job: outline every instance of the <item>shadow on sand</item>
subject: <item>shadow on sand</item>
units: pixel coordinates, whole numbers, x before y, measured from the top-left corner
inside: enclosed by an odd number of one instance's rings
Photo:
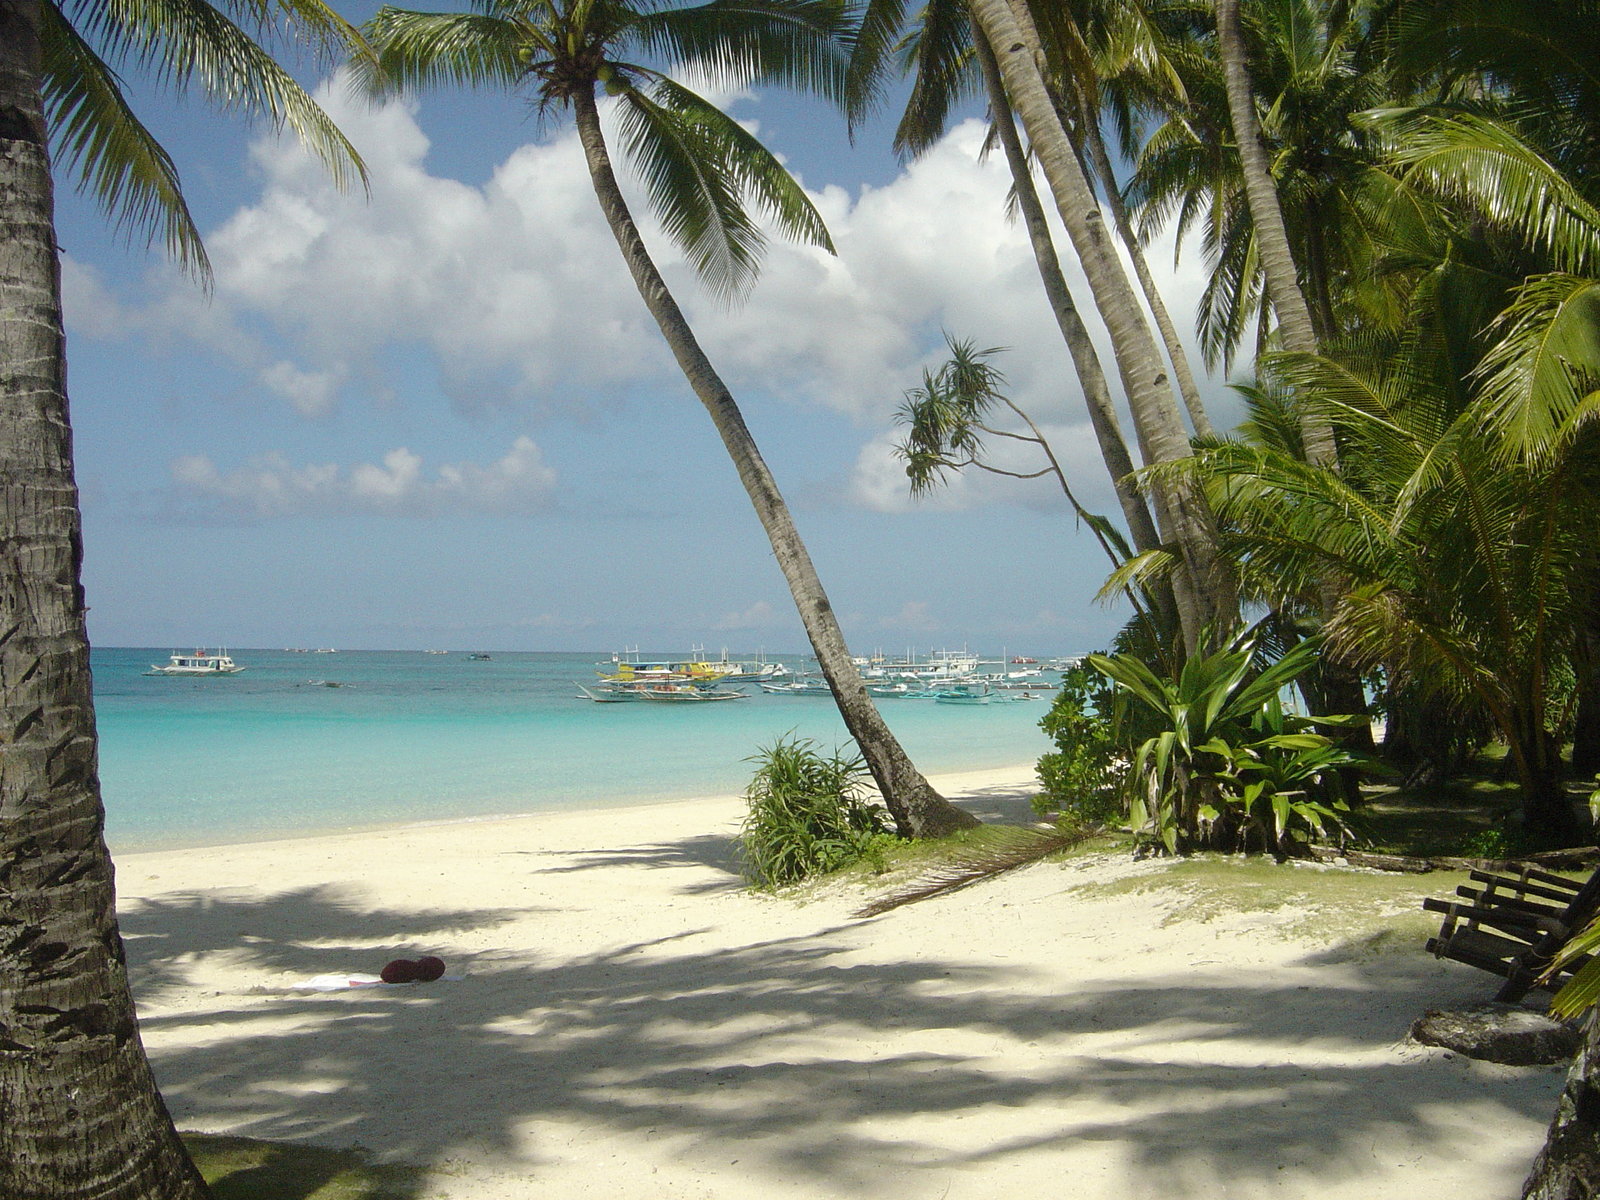
[[[1378,1138],[1411,1129],[1422,1147],[1433,1115],[1450,1105],[1475,1104],[1484,1118],[1546,1120],[1561,1080],[1548,1070],[1496,1089],[1436,1058],[1388,1054],[1438,983],[1437,968],[1426,957],[1341,955],[1309,985],[1088,983],[1070,996],[1045,991],[1024,971],[962,959],[975,931],[952,931],[945,957],[896,958],[892,931],[869,931],[877,961],[863,963],[863,926],[853,925],[697,953],[692,933],[544,965],[522,959],[476,964],[467,980],[374,993],[223,997],[206,1013],[161,1015],[143,1021],[163,1090],[181,1125],[225,1127],[247,1136],[353,1146],[423,1165],[480,1153],[528,1162],[527,1186],[538,1190],[538,1162],[559,1152],[543,1141],[547,1130],[580,1128],[607,1137],[636,1134],[744,1160],[841,1196],[871,1189],[885,1170],[991,1167],[1019,1154],[1088,1141],[1116,1141],[1131,1172],[1127,1190],[1181,1195],[1191,1175],[1265,1183],[1286,1165],[1331,1177],[1357,1172]],[[457,930],[483,930],[528,914],[488,910],[436,911],[425,929],[416,915],[355,907],[330,887],[247,901],[218,894],[175,896],[123,918],[137,996],[158,998],[196,954],[228,952],[244,979],[267,971],[328,972],[371,956],[373,946],[443,942]],[[726,839],[692,839],[593,857],[590,865],[699,862],[728,870]],[[999,1140],[970,1145],[932,1135],[925,1119],[999,1108],[1028,1113]],[[1336,1068],[1294,1054],[1306,1041],[1352,1050]],[[969,1033],[1023,1055],[1004,1064],[976,1049]],[[396,1088],[408,1093],[403,1120],[388,1101]],[[190,1045],[164,1044],[163,1032],[181,1029]]]

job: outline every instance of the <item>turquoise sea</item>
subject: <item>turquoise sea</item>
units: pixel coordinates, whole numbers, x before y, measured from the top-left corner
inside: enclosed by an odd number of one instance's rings
[[[485,662],[462,653],[229,650],[246,672],[222,678],[149,677],[143,672],[181,648],[96,648],[92,654],[108,839],[114,851],[217,844],[418,822],[599,807],[741,792],[751,773],[746,757],[788,732],[814,739],[830,750],[846,743],[844,728],[828,696],[771,696],[749,683],[750,699],[713,705],[599,704],[578,697],[574,681],[590,682],[607,654],[495,653]],[[916,762],[932,773],[1032,763],[1049,746],[1037,723],[1048,708],[1045,700],[970,707],[915,700],[884,700],[879,708]],[[803,670],[810,659],[768,655]]]

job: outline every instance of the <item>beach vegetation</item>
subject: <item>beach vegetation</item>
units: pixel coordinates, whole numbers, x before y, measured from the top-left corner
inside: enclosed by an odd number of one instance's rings
[[[1176,677],[1163,677],[1131,654],[1089,655],[1086,662],[1127,698],[1150,732],[1133,746],[1123,781],[1129,819],[1136,833],[1154,847],[1176,855],[1201,848],[1266,851],[1282,857],[1300,852],[1308,840],[1342,832],[1349,808],[1340,771],[1358,763],[1358,756],[1318,730],[1343,724],[1343,717],[1298,717],[1286,712],[1279,695],[1313,665],[1320,646],[1315,639],[1304,639],[1279,658],[1263,665],[1258,660],[1259,631],[1248,631],[1217,652],[1188,658]]]
[[[1119,825],[1127,819],[1123,780],[1131,758],[1125,739],[1118,736],[1125,714],[1125,703],[1107,678],[1084,663],[1064,671],[1050,709],[1039,724],[1056,748],[1038,759],[1037,774],[1042,790],[1032,799],[1034,809],[1042,816],[1060,815],[1082,824]]]
[[[0,432],[0,474],[8,483],[0,524],[7,565],[0,575],[0,610],[5,613],[0,721],[5,743],[0,783],[0,1003],[0,1195],[18,1200],[94,1195],[105,1200],[199,1200],[208,1190],[181,1145],[155,1086],[138,1031],[114,905],[112,864],[106,850],[81,569],[83,538],[69,415],[52,156],[125,232],[162,240],[172,257],[205,281],[206,258],[172,158],[136,114],[122,72],[129,69],[179,93],[196,93],[225,110],[261,117],[273,128],[290,128],[344,181],[362,176],[354,150],[270,50],[303,41],[361,54],[357,31],[319,0],[294,0],[214,7],[203,0],[145,0],[132,4],[57,4],[48,0],[0,1],[0,401],[7,417]]]
[[[211,1190],[212,1200],[408,1200],[419,1195],[419,1180],[426,1172],[410,1164],[374,1163],[359,1150],[341,1150],[232,1136],[184,1133],[183,1143]]]
[[[670,73],[687,67],[731,93],[756,85],[790,86],[838,99],[845,95],[852,30],[850,9],[834,0],[765,0],[760,4],[659,4],[638,0],[483,0],[470,12],[420,12],[384,6],[364,28],[379,52],[355,59],[355,70],[376,93],[445,85],[525,90],[542,112],[571,110],[596,196],[640,295],[726,448],[780,565],[815,655],[841,713],[900,831],[907,836],[938,836],[977,822],[938,794],[910,760],[872,702],[793,517],[730,391],[705,353],[656,264],[616,178],[597,92],[608,96],[625,153],[643,180],[648,202],[667,234],[713,294],[732,302],[754,283],[765,238],[755,208],[782,234],[831,252],[833,243],[818,211],[778,158],[740,123]]]
[[[742,868],[746,880],[756,888],[773,890],[862,863],[881,871],[885,866],[884,851],[893,840],[889,813],[868,788],[869,775],[861,758],[841,752],[824,753],[812,739],[785,736],[750,758],[757,768],[746,790],[747,813],[739,831]]]

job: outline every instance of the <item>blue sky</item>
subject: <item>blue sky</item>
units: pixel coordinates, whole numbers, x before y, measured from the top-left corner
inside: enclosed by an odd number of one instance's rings
[[[599,216],[570,124],[532,119],[522,99],[494,93],[430,94],[375,107],[324,78],[318,95],[369,163],[371,194],[340,194],[295,143],[161,95],[140,98],[148,122],[176,157],[217,273],[210,298],[140,241],[129,246],[63,181],[58,197],[77,464],[83,497],[91,636],[97,644],[540,649],[795,649],[804,643],[779,570],[708,419],[676,372]],[[848,141],[839,119],[816,103],[767,93],[730,98],[736,112],[791,164],[829,223],[839,256],[773,241],[758,287],[734,309],[713,300],[636,205],[656,258],[737,399],[792,508],[853,646],[1063,653],[1099,647],[1124,616],[1092,602],[1106,564],[1049,484],[963,478],[931,500],[912,502],[892,451],[894,408],[943,350],[942,330],[1008,350],[1001,360],[1015,398],[1045,426],[1090,508],[1115,509],[1066,354],[1048,314],[1023,232],[1005,217],[1006,176],[998,157],[983,160],[981,123],[968,119],[920,161],[903,166],[890,155],[887,119]],[[1179,321],[1190,325],[1201,264],[1172,265],[1170,245],[1152,253]]]

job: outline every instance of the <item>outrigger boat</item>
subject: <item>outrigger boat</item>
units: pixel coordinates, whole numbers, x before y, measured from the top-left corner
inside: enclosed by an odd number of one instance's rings
[[[202,650],[197,650],[192,654],[172,654],[167,665],[153,664],[145,674],[151,676],[205,676],[239,674],[247,668],[238,665],[224,652],[210,654]]]
[[[610,681],[592,687],[579,683],[575,684],[581,696],[602,703],[645,701],[691,703],[748,698],[747,693],[736,691],[720,691],[709,685],[667,681],[648,681],[622,682]]]
[[[934,698],[937,703],[973,705],[988,704],[998,698],[985,683],[960,684],[947,690],[938,692]]]
[[[831,689],[825,681],[809,679],[800,679],[788,682],[760,682],[761,689],[767,693],[794,695],[831,695]]]

